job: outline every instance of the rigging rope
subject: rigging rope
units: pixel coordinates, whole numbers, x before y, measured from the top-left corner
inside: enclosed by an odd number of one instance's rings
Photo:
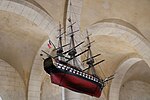
[[[70,0],[69,7],[69,18],[71,18],[73,22],[75,19],[77,22],[77,13],[75,13],[75,9],[74,11],[73,6],[71,0]],[[85,35],[80,32],[79,31],[79,35],[76,35],[76,37],[78,38],[78,42],[75,38],[75,42],[77,45],[77,43],[85,38]],[[102,64],[100,67],[100,64],[98,64],[101,71],[104,77],[106,77],[105,72],[104,74],[102,67],[101,69]],[[80,31],[80,26],[78,21],[76,24],[77,26],[75,27],[79,28]],[[83,64],[78,58],[78,63],[79,61],[81,65],[84,66],[84,62]],[[93,45],[94,49],[92,50],[94,51],[98,49],[98,51],[100,51],[97,47],[96,49]],[[82,48],[80,45],[79,50],[83,51],[83,46]],[[83,55],[86,57],[86,54]],[[95,61],[97,61],[96,58]],[[78,34],[78,33],[77,33],[77,34]]]
[[[76,15],[77,15],[77,13],[75,13],[74,9],[73,9],[73,6],[71,2],[71,0],[70,0],[69,7],[70,9],[69,9],[69,18],[70,18],[77,21],[77,16]],[[80,39],[80,41],[83,40],[83,38],[85,38],[84,34],[82,34],[81,32],[79,32],[79,35],[75,35],[78,36],[78,41],[75,39],[75,42],[77,44]],[[80,62],[80,64],[83,66],[84,65],[84,63],[82,63],[80,60],[77,61]],[[80,29],[80,25],[79,25],[79,22],[77,22],[77,26],[78,26],[78,28]],[[80,47],[79,48],[82,51],[84,50]],[[86,57],[86,54],[83,55]],[[71,15],[72,15],[72,16]],[[74,16],[74,17],[73,16]],[[73,18],[74,18],[74,19]],[[101,70],[102,70],[102,69]],[[103,73],[103,72],[102,73]],[[104,75],[105,76],[105,75]]]

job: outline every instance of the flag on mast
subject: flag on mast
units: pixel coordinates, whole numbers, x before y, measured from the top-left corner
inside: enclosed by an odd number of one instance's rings
[[[49,39],[48,44],[48,48],[50,49],[52,47],[51,42]]]

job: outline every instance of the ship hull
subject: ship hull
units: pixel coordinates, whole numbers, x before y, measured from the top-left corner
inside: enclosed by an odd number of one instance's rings
[[[82,93],[93,96],[98,97],[99,97],[101,96],[102,86],[103,88],[102,84],[99,83],[95,81],[93,81],[87,77],[86,78],[86,73],[84,76],[83,74],[85,73],[83,73],[80,71],[76,69],[74,69],[71,67],[67,65],[63,65],[62,63],[58,63],[55,65],[51,65],[51,67],[49,63],[49,68],[50,68],[52,69],[48,70],[51,78],[51,82],[58,85],[66,88],[76,92]],[[80,74],[82,73],[82,75]]]
[[[100,87],[95,84],[93,84],[93,83],[83,79],[75,76],[73,75],[61,73],[52,73],[50,77],[51,77],[51,82],[58,85],[74,91],[77,92],[86,94],[97,97],[100,97],[101,93],[101,91]]]

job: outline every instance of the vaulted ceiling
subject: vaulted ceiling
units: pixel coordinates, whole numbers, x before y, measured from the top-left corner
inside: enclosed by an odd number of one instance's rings
[[[150,8],[150,0],[114,0],[116,1],[110,0],[71,0],[77,3],[75,5],[82,5],[79,7],[73,6],[76,11],[82,10],[77,14],[79,21],[79,26],[83,33],[87,29],[95,34],[91,39],[96,41],[93,47],[94,54],[99,53],[103,53],[98,59],[103,59],[107,60],[101,65],[106,75],[113,74],[121,62],[130,57],[134,57],[145,58],[150,63],[149,58],[146,58],[148,54],[144,52],[143,54],[140,50],[145,47],[141,47],[135,46],[141,43],[140,41],[146,45],[149,52],[150,46],[150,12],[149,14]],[[52,23],[60,23],[66,26],[66,19],[68,15],[68,0],[28,0],[24,1],[10,0],[11,2],[8,0],[0,0],[1,7],[0,10],[0,45],[1,43],[0,50],[0,59],[4,60],[14,67],[20,74],[24,80],[27,85],[30,74],[33,62],[38,51],[47,39],[49,34],[52,38],[55,34],[53,35],[51,27],[45,28],[50,25],[48,23],[47,26],[41,25],[42,22],[36,21],[38,15],[34,14],[36,12],[30,12],[30,19],[23,13],[25,8],[31,8],[36,11],[40,14],[47,18],[48,21],[52,19]],[[104,35],[108,33],[113,34],[121,34],[121,31],[124,34],[132,34],[130,36],[134,35],[140,39],[134,45],[127,40],[131,37],[126,37],[122,34],[119,38],[112,35]],[[16,3],[16,8],[8,8],[13,1],[15,5]],[[101,69],[98,67],[96,67],[98,75],[101,75]],[[101,27],[97,27],[98,24],[108,24],[112,24],[111,27],[108,25],[102,25]],[[22,8],[17,8],[17,4],[23,5],[23,10]],[[119,32],[118,33],[119,26],[124,27]],[[22,9],[23,12],[19,11],[19,9]],[[110,31],[107,29],[112,29]],[[7,5],[7,1],[9,2]],[[6,6],[6,8],[2,8]],[[14,11],[20,12],[18,13]]]

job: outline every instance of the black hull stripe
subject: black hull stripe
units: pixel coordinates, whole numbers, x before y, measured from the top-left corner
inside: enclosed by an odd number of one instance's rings
[[[87,78],[82,76],[83,75],[76,74],[72,72],[68,71],[70,70],[65,70],[64,68],[64,70],[60,68],[56,68],[59,66],[56,67],[55,65],[55,70],[52,70],[53,75],[54,74],[57,73],[61,73],[68,74],[81,78],[91,82],[99,86],[101,87],[99,88],[103,88],[103,83],[93,81],[93,80]],[[74,69],[74,68],[73,67],[73,69]],[[76,70],[76,69],[75,68],[75,70]],[[81,71],[80,70],[80,72],[81,72]],[[85,74],[85,76],[86,76],[86,75]]]

